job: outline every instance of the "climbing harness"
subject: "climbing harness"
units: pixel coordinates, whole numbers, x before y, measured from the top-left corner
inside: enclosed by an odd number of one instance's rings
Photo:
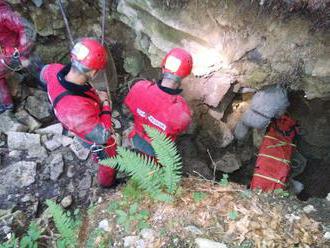
[[[2,55],[0,61],[6,68],[12,71],[16,72],[22,70],[23,66],[21,65],[20,58],[20,53],[18,49],[16,48],[14,48],[14,54],[13,52],[12,56],[7,56],[3,54]],[[13,59],[16,63],[17,61],[17,65],[16,67],[12,67],[11,65],[6,62],[5,58],[10,58],[12,62]],[[1,50],[0,50],[1,53],[3,51]]]
[[[94,143],[94,144],[90,146],[90,150],[96,157],[99,160],[110,158],[106,151],[108,149],[117,145],[116,137],[113,135],[110,136],[113,138],[113,143],[108,145],[101,145]]]

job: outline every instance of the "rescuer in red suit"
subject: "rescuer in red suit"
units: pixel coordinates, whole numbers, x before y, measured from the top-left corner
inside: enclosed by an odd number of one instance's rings
[[[112,136],[111,119],[111,104],[106,92],[96,91],[88,82],[95,77],[98,71],[105,68],[107,61],[107,53],[105,49],[97,40],[90,38],[82,38],[76,43],[71,51],[71,64],[66,65],[58,64],[49,64],[43,67],[40,74],[40,81],[44,84],[47,89],[48,95],[54,109],[55,114],[59,121],[69,130],[79,137],[84,146],[92,149],[97,148],[97,159],[102,159],[116,155],[116,142]],[[108,187],[114,183],[116,175],[116,171],[110,167],[99,165],[98,174],[98,182],[101,186]]]
[[[28,57],[35,38],[35,33],[31,24],[25,19],[13,11],[5,1],[0,0],[0,113],[6,110],[9,110],[13,108],[13,101],[8,88],[5,76],[9,70],[16,71],[20,70],[23,66],[27,66],[29,62],[27,58]]]
[[[182,91],[180,87],[182,79],[190,74],[193,66],[192,56],[186,51],[180,48],[174,48],[166,55],[162,62],[162,78],[156,83],[146,80],[138,81],[129,92],[124,101],[124,103],[133,115],[134,119],[134,126],[132,131],[129,136],[135,149],[154,157],[154,151],[150,144],[150,139],[147,135],[143,127],[145,125],[156,128],[175,140],[177,136],[186,130],[191,122],[192,113],[188,105],[183,97],[179,95]]]

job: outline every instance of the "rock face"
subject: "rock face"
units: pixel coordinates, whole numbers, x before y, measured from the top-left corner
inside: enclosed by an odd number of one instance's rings
[[[7,188],[10,187],[19,187],[19,188],[28,186],[35,182],[36,172],[36,163],[34,162],[21,161],[10,165],[4,169],[1,170],[0,177],[1,182],[2,182],[0,186],[0,195],[6,193]]]
[[[29,128],[29,131],[32,131],[40,127],[41,125],[42,124],[30,115],[24,110],[19,110],[15,115],[18,120],[19,121],[25,125]]]
[[[32,147],[37,146],[41,146],[40,141],[40,135],[38,134],[34,134],[19,132],[8,132],[8,147],[13,150],[17,149],[20,150],[29,149]]]
[[[83,147],[79,140],[75,137],[73,140],[72,144],[70,145],[70,149],[72,150],[79,160],[86,160],[88,157],[90,150],[84,147]]]
[[[50,105],[48,100],[47,93],[42,91],[36,90],[33,96],[29,96],[26,101],[25,105],[25,109],[34,117],[39,120],[42,121],[49,119],[51,117],[50,110]]]
[[[195,242],[198,248],[227,248],[227,245],[223,243],[221,243],[206,239],[202,238],[199,238],[195,239]]]
[[[5,113],[0,114],[0,132],[16,131],[17,132],[26,131],[28,128],[24,125],[18,122],[18,121],[9,111],[3,112]]]
[[[58,153],[56,154],[55,154],[50,157],[50,161],[48,167],[50,175],[50,179],[54,181],[56,181],[62,173],[63,171],[64,164],[62,154]]]
[[[165,53],[175,46],[183,47],[192,52],[194,60],[193,75],[198,76],[205,76],[217,71],[222,74],[224,78],[193,80],[186,85],[198,100],[205,94],[199,85],[206,85],[209,89],[205,102],[214,106],[221,99],[223,88],[226,84],[236,81],[243,86],[249,86],[255,88],[276,82],[287,82],[294,90],[304,90],[307,98],[324,97],[330,95],[330,89],[329,78],[330,74],[329,57],[330,50],[329,41],[329,32],[321,31],[310,32],[313,24],[306,18],[291,15],[284,21],[275,14],[282,14],[259,5],[259,1],[209,1],[205,2],[185,1],[178,3],[171,1],[148,1],[120,0],[117,5],[118,19],[133,29],[136,35],[135,46],[149,57],[153,66],[158,67]],[[274,13],[273,17],[269,12]]]
[[[226,173],[231,173],[234,171],[238,170],[241,166],[241,162],[234,154],[226,153],[223,157],[215,162],[216,169]]]

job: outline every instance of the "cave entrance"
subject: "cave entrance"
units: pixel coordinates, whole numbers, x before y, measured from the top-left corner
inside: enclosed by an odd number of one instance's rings
[[[304,170],[292,179],[303,184],[304,188],[298,195],[298,199],[305,200],[311,197],[324,198],[330,191],[330,109],[330,99],[322,99],[306,100],[302,92],[293,91],[289,93],[290,106],[287,111],[292,117],[298,121],[302,133],[296,139],[297,150],[307,161]],[[178,141],[178,147],[183,157],[184,163],[184,174],[198,176],[219,181],[222,177],[224,173],[220,171],[213,172],[212,160],[217,161],[225,155],[228,162],[240,168],[229,174],[230,181],[236,182],[245,185],[249,185],[252,177],[258,151],[257,143],[256,139],[262,139],[263,135],[256,130],[250,130],[248,137],[244,142],[233,141],[226,147],[220,147],[217,143],[218,134],[209,129],[214,124],[209,122],[209,125],[199,125],[192,134],[182,136]],[[237,94],[233,100],[231,108],[222,120],[231,122],[226,116],[230,115],[233,111],[233,106],[243,101],[247,98],[241,94]],[[199,116],[207,115],[205,109]],[[291,192],[294,188],[291,182],[291,188]],[[241,165],[236,165],[237,161]]]

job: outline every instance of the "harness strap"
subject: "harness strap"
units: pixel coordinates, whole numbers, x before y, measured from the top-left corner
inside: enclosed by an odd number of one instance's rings
[[[252,108],[251,107],[252,112],[253,112],[267,119],[271,120],[273,118],[271,117],[270,117]]]
[[[287,165],[290,165],[291,161],[281,158],[280,158],[266,154],[261,153],[259,154],[258,155],[258,156],[270,158],[278,161],[282,162]]]
[[[275,178],[274,178],[263,175],[258,173],[254,173],[253,175],[259,177],[260,177],[267,180],[280,184],[284,186],[285,186],[287,185],[280,180]]]
[[[281,146],[288,145],[295,147],[297,146],[295,144],[286,142],[276,138],[272,136],[266,135],[263,137],[268,138],[274,140],[278,140],[279,142],[279,144],[278,145],[268,146],[266,147],[269,148]]]
[[[77,96],[85,97],[90,99],[98,103],[98,101],[94,98],[93,97],[82,92],[72,92],[67,90],[63,92],[56,97],[52,103],[53,108],[55,109],[55,108],[60,101],[66,96],[70,95]]]

